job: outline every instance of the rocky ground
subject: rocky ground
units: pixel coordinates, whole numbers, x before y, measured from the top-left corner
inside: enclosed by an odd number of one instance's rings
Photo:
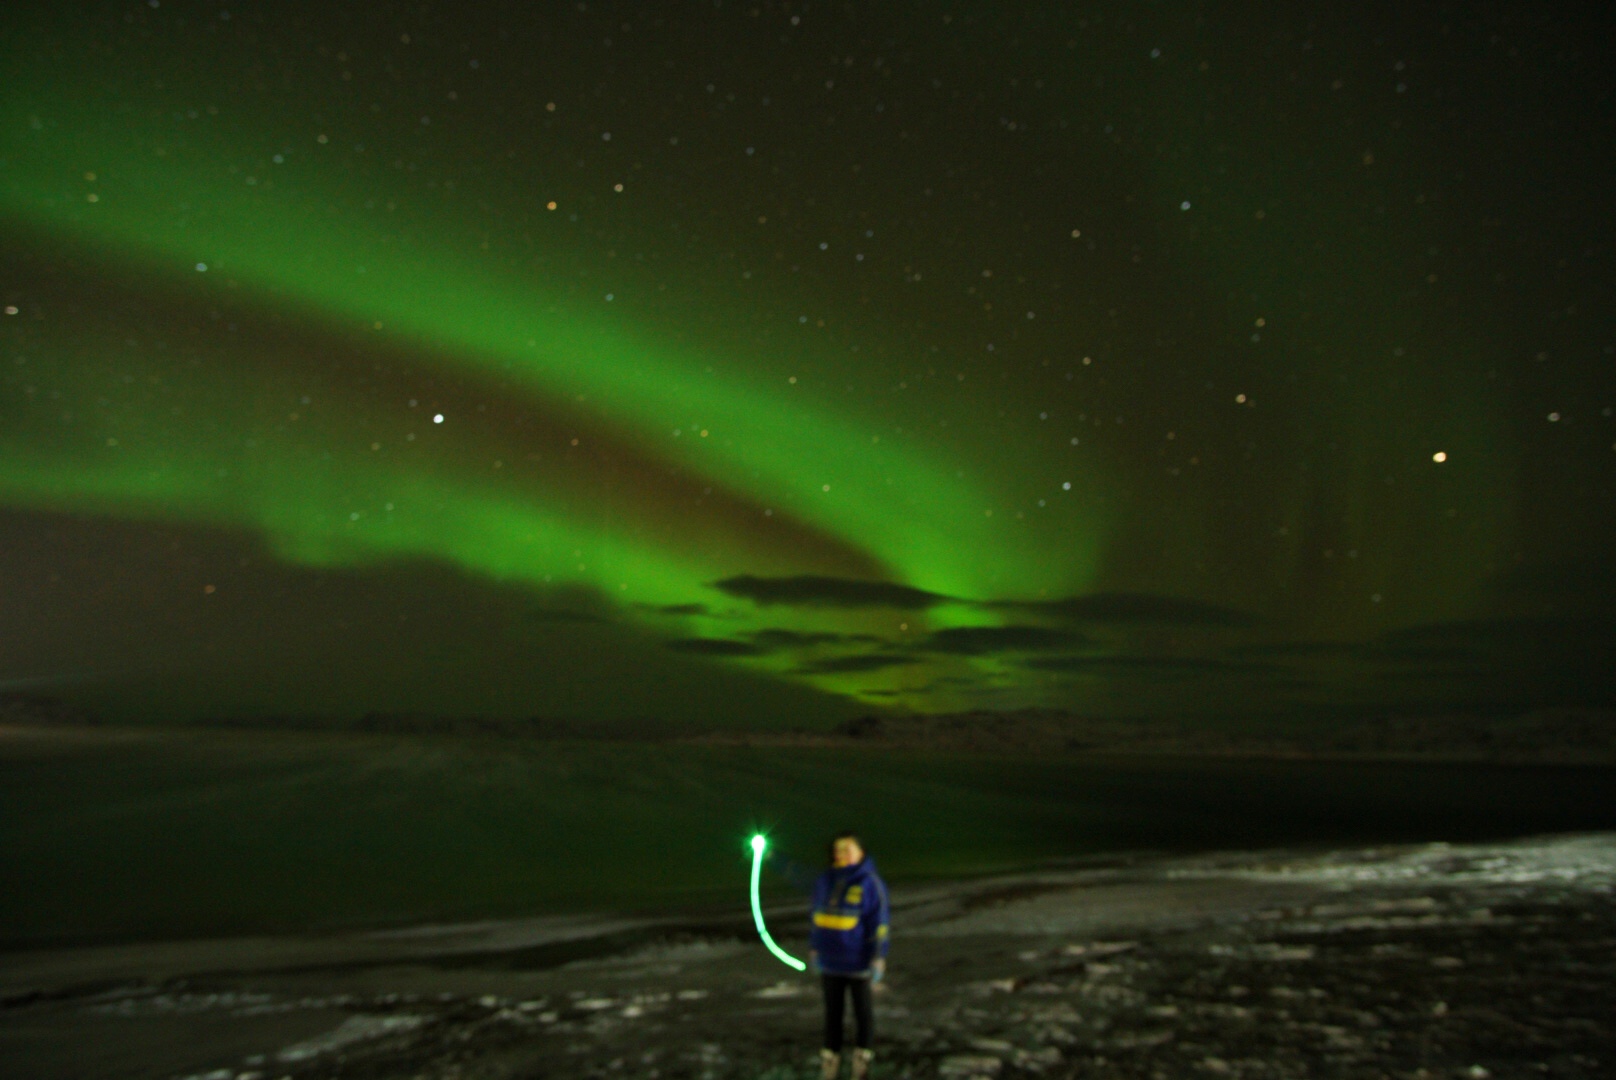
[[[893,973],[878,989],[878,1078],[1065,1077],[1599,1077],[1616,1073],[1616,834],[1498,844],[1140,859],[1012,878],[895,890]],[[34,954],[0,966],[0,1075],[22,1077],[139,1077],[201,1080],[582,1077],[806,1079],[816,1074],[817,984],[772,961],[741,923],[551,923],[438,929],[373,938]],[[784,940],[798,912],[772,916]]]

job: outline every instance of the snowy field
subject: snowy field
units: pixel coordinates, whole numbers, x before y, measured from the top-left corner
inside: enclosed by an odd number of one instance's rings
[[[1603,1077],[1616,1067],[1616,834],[1602,832],[1479,845],[1439,844],[1114,858],[1085,868],[895,889],[893,970],[878,995],[877,1078],[1168,1077]],[[315,937],[270,937],[45,951],[11,955],[0,976],[0,1075],[38,1078],[103,1077],[206,1080],[349,1077],[515,1078],[519,1077],[810,1078],[820,1009],[814,982],[771,960],[737,912],[734,920],[538,919]],[[771,912],[776,934],[790,946],[802,912],[790,907]]]

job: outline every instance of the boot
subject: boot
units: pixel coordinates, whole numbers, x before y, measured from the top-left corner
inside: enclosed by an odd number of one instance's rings
[[[866,1048],[855,1048],[850,1067],[850,1080],[867,1080],[873,1057],[873,1050]]]
[[[820,1080],[836,1080],[839,1074],[841,1057],[840,1053],[827,1049],[820,1049]]]

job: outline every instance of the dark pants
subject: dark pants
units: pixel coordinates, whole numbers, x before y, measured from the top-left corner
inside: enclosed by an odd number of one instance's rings
[[[839,1053],[843,1046],[845,998],[850,990],[852,998],[856,1029],[856,1047],[867,1049],[871,1047],[873,1035],[873,1013],[871,1001],[871,981],[867,976],[863,978],[823,973],[822,980],[825,1008],[824,1047]]]

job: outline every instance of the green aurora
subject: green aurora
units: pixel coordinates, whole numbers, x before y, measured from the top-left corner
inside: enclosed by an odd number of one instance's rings
[[[208,164],[246,156],[242,149],[176,137],[161,104],[135,110],[155,117],[150,130],[131,127],[127,110],[102,101],[56,121],[72,138],[51,138],[34,111],[12,116],[11,130],[37,133],[8,155],[22,183],[6,190],[7,210],[50,235],[82,242],[114,263],[181,293],[183,273],[212,273],[223,289],[241,288],[282,305],[334,334],[370,327],[447,372],[478,376],[490,391],[569,418],[589,441],[608,439],[668,471],[697,474],[736,500],[798,520],[751,571],[796,564],[823,571],[892,577],[967,598],[1071,589],[1084,553],[1032,539],[1020,545],[987,533],[993,496],[948,476],[938,455],[877,434],[885,423],[802,401],[789,376],[762,377],[737,360],[659,345],[650,330],[569,312],[527,274],[493,274],[459,255],[450,237],[466,229],[389,221],[386,231],[351,224],[363,216],[311,167],[306,187],[283,173],[252,187]],[[9,490],[101,506],[121,495],[134,510],[261,527],[293,558],[350,561],[401,552],[442,556],[499,576],[546,580],[577,571],[574,550],[587,545],[598,567],[584,579],[636,601],[675,603],[702,599],[699,581],[756,545],[743,537],[718,540],[717,562],[661,551],[655,540],[623,543],[547,492],[529,499],[461,490],[462,479],[425,483],[414,461],[383,469],[363,457],[342,462],[345,485],[370,493],[365,511],[387,504],[442,508],[414,525],[364,512],[355,520],[320,477],[298,466],[297,440],[265,436],[264,467],[245,482],[216,483],[217,443],[203,439],[191,452],[160,437],[141,441],[98,430],[75,434],[119,451],[94,464],[77,455],[60,473],[30,461],[6,480]],[[204,366],[230,368],[231,386],[175,388],[207,396],[213,409],[268,399],[279,357],[210,357]],[[796,552],[813,532],[836,538],[823,561]],[[91,339],[62,343],[69,354],[92,357],[116,345]],[[262,420],[250,412],[218,417],[231,433]],[[970,553],[990,544],[1004,556],[988,565]],[[135,414],[127,422],[156,427],[161,418]],[[290,414],[301,399],[281,388]],[[705,521],[692,530],[711,539]]]
[[[1609,323],[1537,327],[1510,310],[1478,311],[1525,249],[1486,222],[1510,189],[1467,187],[1452,142],[1422,140],[1447,114],[1411,106],[1344,48],[1306,59],[1318,69],[1281,93],[1237,61],[1241,26],[958,12],[978,30],[975,85],[953,19],[784,30],[781,13],[705,15],[636,35],[583,11],[510,28],[420,8],[315,19],[296,5],[274,20],[167,4],[71,17],[36,11],[10,40],[0,116],[0,234],[6,253],[0,504],[41,521],[132,522],[255,538],[282,567],[386,575],[429,564],[623,628],[646,648],[807,685],[853,703],[918,708],[1126,703],[1144,662],[1156,706],[1202,696],[1204,678],[1224,679],[1214,704],[1248,697],[1255,678],[1278,704],[1347,694],[1372,643],[1419,627],[1580,614],[1575,588],[1523,594],[1519,568],[1586,565],[1610,512],[1609,372],[1545,373],[1535,354],[1609,350]],[[1439,700],[1487,664],[1476,650],[1383,695]],[[1575,284],[1531,283],[1589,311],[1609,290],[1607,271]],[[824,77],[815,32],[862,42]],[[103,663],[103,656],[0,672],[25,681]],[[1296,645],[1335,653],[1274,675],[1272,657]],[[1434,52],[1434,28],[1409,27],[1406,50]],[[1430,61],[1427,82],[1481,80]],[[1083,597],[1121,597],[1106,616]]]

